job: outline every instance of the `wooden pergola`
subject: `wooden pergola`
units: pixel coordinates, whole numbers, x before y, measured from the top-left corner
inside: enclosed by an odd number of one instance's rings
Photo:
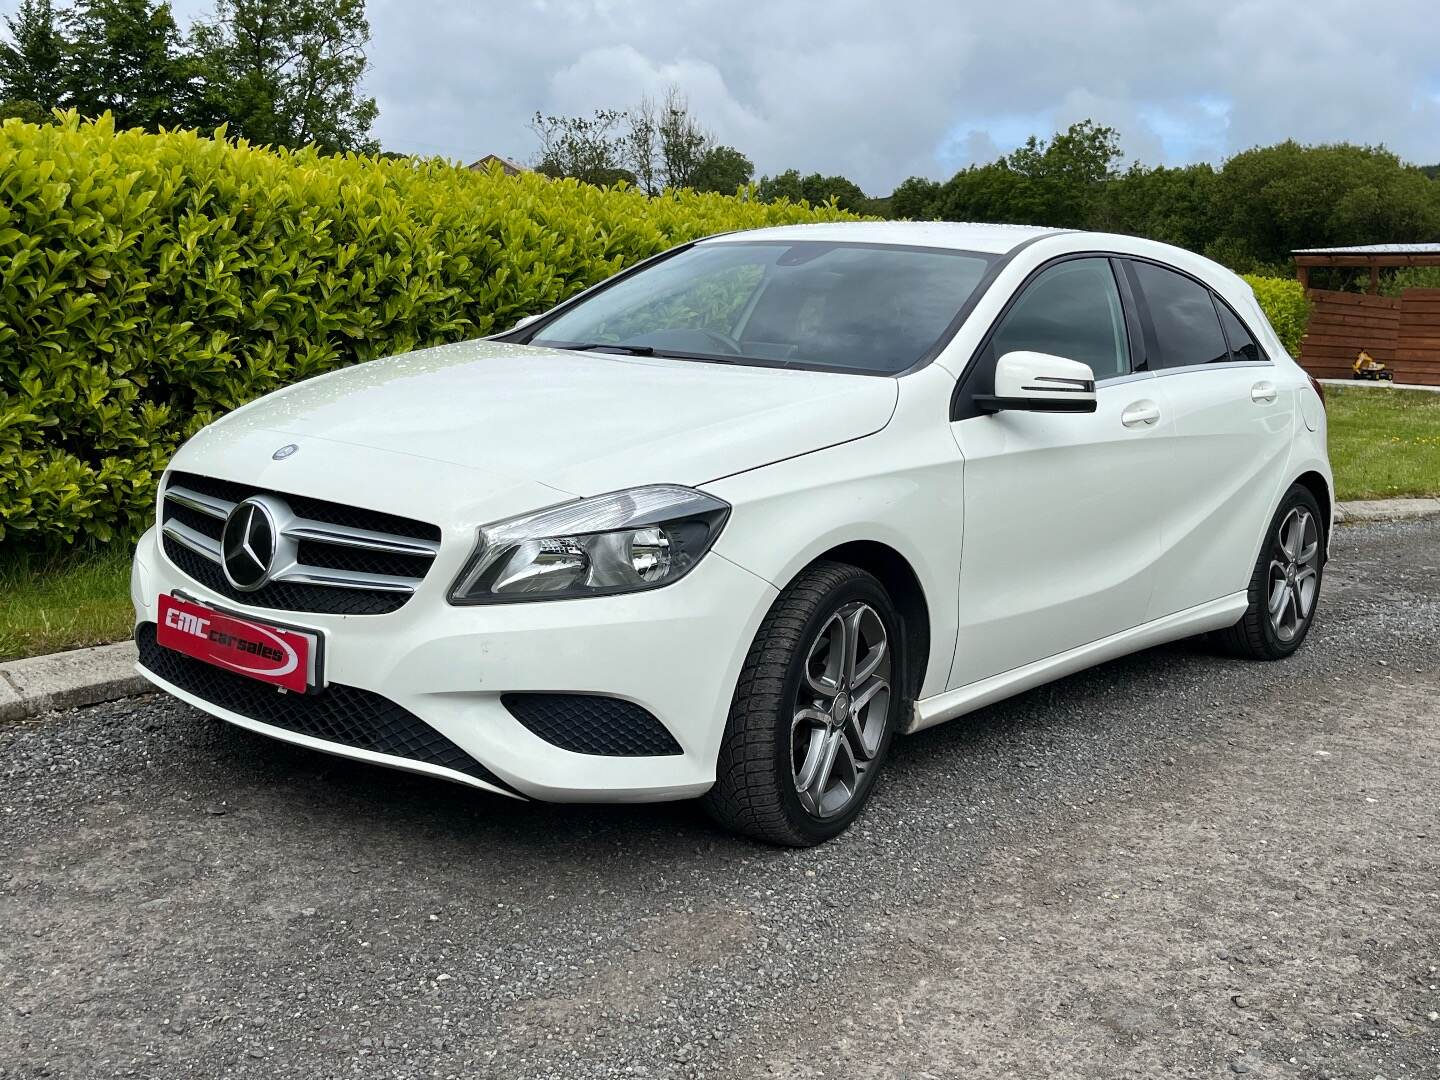
[[[1310,271],[1315,268],[1369,268],[1370,274],[1369,295],[1378,294],[1380,269],[1408,267],[1440,267],[1440,244],[1378,244],[1346,247],[1299,249],[1292,252],[1296,266],[1298,279],[1306,289],[1310,288]]]
[[[1381,270],[1410,267],[1440,267],[1440,244],[1381,244],[1293,251],[1297,275],[1311,304],[1311,316],[1301,348],[1300,363],[1318,377],[1346,378],[1351,375],[1351,366],[1361,351],[1392,368],[1397,381],[1440,386],[1440,289],[1406,289],[1399,298],[1378,295]],[[1331,268],[1370,270],[1367,294],[1312,288],[1311,271]]]

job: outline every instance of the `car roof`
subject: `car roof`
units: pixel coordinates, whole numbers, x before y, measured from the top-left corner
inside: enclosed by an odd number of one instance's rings
[[[983,223],[891,221],[856,221],[852,222],[827,222],[771,227],[724,234],[702,241],[708,243],[782,240],[906,245],[997,254],[1006,254],[1030,240],[1068,231],[1044,227]]]
[[[1006,255],[1035,240],[1055,239],[1058,245],[1042,245],[1041,257],[1047,258],[1056,254],[1094,250],[1153,259],[1201,277],[1212,287],[1237,289],[1242,294],[1250,294],[1250,287],[1225,266],[1185,249],[1133,235],[1048,227],[994,223],[886,221],[849,221],[800,224],[724,233],[699,241],[708,244],[754,241],[807,241],[902,245]]]

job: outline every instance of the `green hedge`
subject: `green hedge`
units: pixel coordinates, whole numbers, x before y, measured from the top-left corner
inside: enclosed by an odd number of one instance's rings
[[[474,173],[448,165],[272,151],[186,133],[115,132],[108,118],[86,124],[73,117],[43,128],[13,120],[0,125],[0,545],[135,536],[150,516],[157,474],[180,443],[205,423],[248,400],[301,378],[376,357],[495,332],[643,258],[694,237],[733,229],[845,217],[840,211],[688,192],[659,198],[540,177]]]
[[[1244,275],[1244,280],[1250,284],[1262,309],[1279,337],[1292,357],[1298,357],[1301,342],[1309,317],[1309,303],[1298,280],[1292,279]]]
[[[186,133],[115,132],[108,118],[86,124],[73,117],[44,128],[11,119],[0,126],[0,546],[135,536],[150,518],[157,474],[180,443],[202,425],[259,395],[310,375],[389,354],[490,333],[553,304],[635,261],[688,239],[731,229],[849,216],[836,210],[688,192],[659,198],[540,177],[473,173],[446,165],[266,150]],[[1249,278],[1283,341],[1295,352],[1305,321],[1305,299],[1294,281]]]

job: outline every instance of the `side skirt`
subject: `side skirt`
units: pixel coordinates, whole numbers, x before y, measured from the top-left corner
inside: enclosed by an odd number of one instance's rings
[[[1247,593],[1240,592],[1164,617],[1029,664],[916,702],[910,722],[903,730],[912,733],[960,716],[1035,687],[1119,657],[1164,643],[1231,626],[1242,617],[1248,604]]]

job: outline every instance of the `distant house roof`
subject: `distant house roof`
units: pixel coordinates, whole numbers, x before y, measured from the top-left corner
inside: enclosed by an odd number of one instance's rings
[[[493,165],[499,164],[505,175],[512,176],[528,171],[525,167],[507,158],[492,153],[486,155],[467,166],[470,170],[481,171],[486,171]]]
[[[1440,243],[1394,243],[1322,248],[1296,249],[1291,252],[1295,255],[1330,255],[1343,256],[1348,255],[1359,256],[1382,255],[1421,255],[1440,254]]]

